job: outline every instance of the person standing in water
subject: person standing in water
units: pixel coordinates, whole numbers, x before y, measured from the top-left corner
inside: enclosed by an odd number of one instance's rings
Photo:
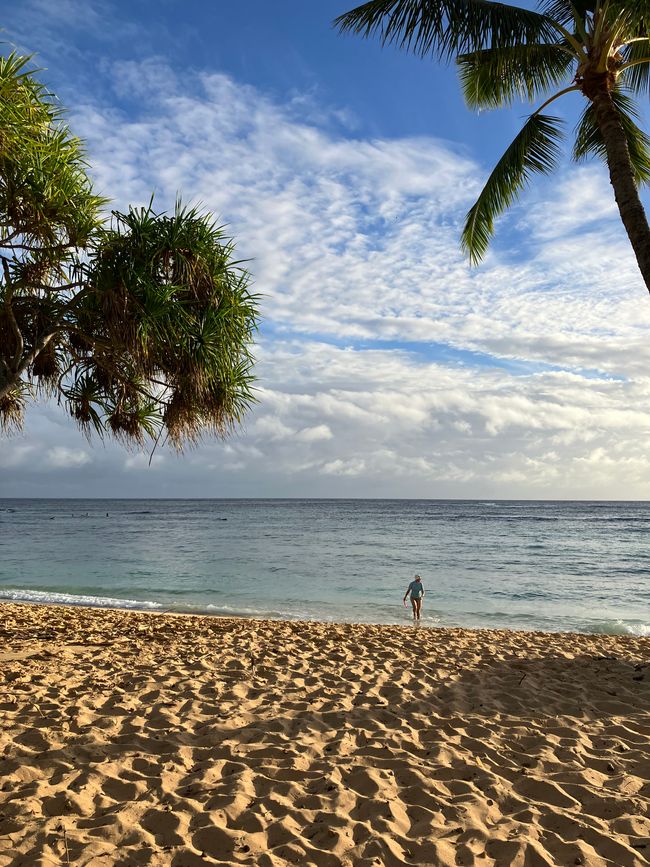
[[[406,605],[406,600],[410,594],[413,611],[413,620],[420,621],[422,599],[425,593],[420,576],[416,574],[413,581],[409,584],[403,600],[404,605]]]

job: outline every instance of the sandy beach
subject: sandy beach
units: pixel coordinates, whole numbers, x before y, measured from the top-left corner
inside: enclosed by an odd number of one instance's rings
[[[642,865],[650,860],[650,638],[258,621],[74,608],[3,604],[0,631],[0,865],[172,865],[176,867],[217,864],[282,865],[494,865],[510,867],[553,865]]]

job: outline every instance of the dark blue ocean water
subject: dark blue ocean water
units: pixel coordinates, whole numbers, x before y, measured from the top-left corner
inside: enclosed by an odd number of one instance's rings
[[[273,617],[383,623],[410,622],[401,597],[415,572],[421,573],[426,590],[422,625],[451,625],[650,634],[650,597],[650,504],[613,502],[281,500],[0,500],[0,601],[13,599]]]

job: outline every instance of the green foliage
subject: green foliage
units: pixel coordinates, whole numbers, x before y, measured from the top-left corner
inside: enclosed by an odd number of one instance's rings
[[[650,94],[650,65],[647,61],[650,57],[650,39],[644,39],[624,47],[623,54],[626,62],[634,64],[624,71],[623,76],[625,83],[632,92],[640,94]]]
[[[101,223],[100,209],[106,200],[93,194],[81,142],[73,136],[62,120],[62,111],[53,98],[26,68],[30,58],[11,53],[8,57],[0,57],[0,215],[4,229],[11,228],[33,247],[31,260],[40,262],[47,259],[52,246],[83,246]]]
[[[492,47],[512,47],[522,43],[540,41],[557,35],[546,17],[532,11],[488,0],[372,0],[338,17],[334,23],[343,32],[349,31],[366,36],[379,35],[383,43],[394,43],[402,48],[424,57],[430,55],[447,58]]]
[[[462,246],[468,253],[472,262],[480,261],[486,251],[493,232],[494,218],[509,207],[534,173],[547,174],[554,169],[560,154],[559,142],[563,136],[560,119],[539,114],[533,114],[496,165],[477,201],[468,214],[462,237]]]
[[[547,104],[570,91],[580,91],[589,101],[578,125],[573,153],[577,161],[593,156],[617,162],[617,178],[628,177],[631,185],[650,182],[650,140],[634,120],[638,117],[631,95],[650,92],[650,0],[540,0],[538,12],[487,0],[371,0],[335,19],[339,29],[367,36],[378,35],[381,40],[417,54],[456,60],[466,104],[473,109],[494,109],[544,97],[543,105],[531,116],[492,172],[481,195],[468,214],[461,241],[473,264],[483,258],[494,229],[494,220],[514,201],[533,173],[548,173],[557,163],[559,130],[557,120],[540,114]],[[649,243],[647,224],[636,240],[637,259],[645,242],[637,240],[645,233]],[[600,122],[594,108],[595,99],[601,104]],[[631,202],[629,190],[618,199]],[[650,290],[650,273],[643,275]]]
[[[460,55],[457,59],[461,84],[467,106],[474,109],[492,109],[510,105],[518,100],[532,100],[565,81],[573,60],[565,45],[559,44],[546,45],[526,44],[497,50],[491,49]]]
[[[57,396],[83,430],[136,443],[165,434],[177,448],[208,433],[224,436],[240,421],[253,399],[251,346],[257,320],[257,297],[249,292],[249,274],[234,258],[234,247],[210,216],[178,203],[173,214],[156,213],[151,206],[114,214],[108,225],[102,212],[106,201],[93,193],[82,146],[61,120],[61,108],[27,68],[29,59],[12,54],[0,61],[0,427],[20,427],[26,403],[42,394]]]
[[[545,15],[566,27],[573,25],[576,21],[585,22],[587,13],[593,13],[596,5],[595,0],[547,0],[542,5],[542,10]]]
[[[620,121],[626,136],[628,150],[632,166],[637,183],[650,183],[650,138],[635,124],[634,117],[638,118],[638,113],[631,97],[617,89],[612,94],[612,98],[619,112]],[[606,162],[607,158],[605,143],[597,123],[593,105],[588,103],[576,128],[576,136],[573,153],[574,159],[580,161],[592,156],[597,156]]]

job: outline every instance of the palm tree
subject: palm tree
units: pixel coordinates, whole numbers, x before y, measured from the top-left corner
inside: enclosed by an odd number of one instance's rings
[[[461,243],[474,265],[482,259],[494,232],[494,219],[512,204],[534,173],[549,173],[556,167],[561,151],[563,120],[542,112],[557,99],[572,92],[580,92],[588,100],[576,129],[573,156],[576,161],[595,155],[606,162],[617,205],[645,283],[650,292],[650,228],[637,190],[640,184],[650,181],[650,138],[637,126],[638,114],[632,96],[650,91],[650,0],[541,0],[538,12],[487,0],[372,0],[338,17],[334,23],[343,31],[380,36],[383,43],[394,43],[421,56],[434,56],[444,60],[455,58],[466,103],[472,109],[490,109],[511,106],[516,100],[541,101],[495,167],[479,197],[467,215]]]

